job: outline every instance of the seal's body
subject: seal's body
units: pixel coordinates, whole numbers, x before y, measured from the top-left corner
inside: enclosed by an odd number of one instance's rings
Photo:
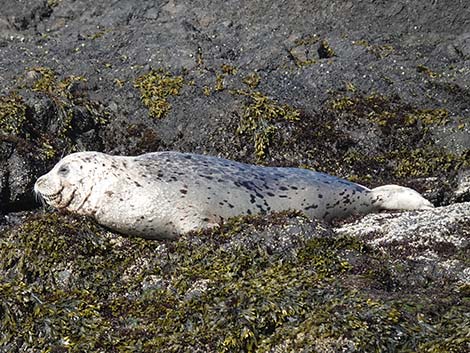
[[[134,157],[113,156],[97,152],[78,152],[65,157],[48,173],[37,180],[34,188],[36,193],[53,207],[79,214],[92,216],[101,224],[122,233],[149,238],[173,238],[188,231],[214,226],[229,217],[290,209],[303,211],[309,217],[327,220],[376,211],[380,209],[420,209],[433,207],[430,203],[414,190],[394,185],[383,186],[372,190],[358,184],[329,175],[304,169],[261,167],[209,156],[175,152],[156,152]]]

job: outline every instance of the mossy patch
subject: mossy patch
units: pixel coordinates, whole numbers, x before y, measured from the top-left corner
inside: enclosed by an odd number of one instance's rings
[[[81,76],[71,75],[61,78],[50,68],[37,66],[29,68],[23,79],[22,89],[29,89],[44,95],[50,100],[55,110],[50,112],[58,116],[41,116],[41,124],[52,125],[54,130],[38,131],[37,122],[29,124],[21,133],[26,137],[31,130],[33,138],[28,140],[36,145],[40,149],[42,159],[50,159],[55,157],[55,150],[66,150],[73,151],[76,143],[75,138],[82,132],[91,130],[107,124],[109,117],[109,112],[99,103],[90,99],[87,94],[87,79]]]
[[[35,159],[50,160],[54,158],[57,150],[66,151],[73,151],[76,143],[75,138],[82,132],[94,129],[107,123],[109,114],[100,104],[89,99],[86,92],[86,78],[72,75],[61,78],[50,68],[37,66],[30,68],[19,80],[18,90],[0,98],[0,130],[5,138],[15,142],[22,152],[31,153],[31,157]],[[33,94],[38,101],[37,106],[29,107],[26,96],[30,98]]]
[[[221,65],[222,72],[225,74],[231,75],[235,75],[236,74],[238,70],[233,66],[228,64],[225,64]]]
[[[56,81],[56,76],[55,72],[51,69],[46,67],[32,67],[28,72],[28,74],[33,80],[31,87],[32,91],[37,91],[45,93],[52,93],[55,91]]]
[[[63,1],[61,0],[47,0],[47,5],[52,8],[56,7]]]
[[[433,71],[424,65],[420,64],[419,66],[418,64],[416,68],[418,72],[423,73],[430,77],[431,78],[437,78],[441,76],[441,75]]]
[[[88,34],[85,36],[89,39],[94,40],[104,37],[103,36],[111,31],[111,29],[101,29],[94,32],[95,33]]]
[[[317,51],[320,59],[331,58],[337,55],[336,54],[336,53],[327,40],[322,40],[320,43]]]
[[[357,41],[353,41],[353,44],[360,46],[362,46],[366,48],[368,52],[374,55],[379,59],[383,59],[394,53],[396,50],[393,46],[386,44],[378,45],[380,44],[370,44],[368,41],[364,40],[359,40]]]
[[[261,77],[255,72],[251,73],[244,77],[243,82],[245,84],[251,88],[252,89],[256,89],[261,81]]]
[[[72,114],[73,107],[79,105],[83,105],[91,114],[94,113],[96,122],[102,124],[107,123],[106,114],[102,111],[103,115],[96,115],[98,109],[97,104],[91,101],[87,98],[86,89],[87,80],[84,76],[70,75],[59,79],[58,75],[52,69],[45,67],[34,67],[29,69],[26,75],[30,87],[32,91],[43,93],[49,96],[57,106],[59,113],[65,116]],[[69,118],[65,120],[71,120]]]
[[[26,120],[26,112],[27,108],[24,102],[23,98],[16,93],[11,94],[6,96],[0,96],[0,129],[1,133],[8,135],[10,134],[17,135],[19,134]]]
[[[385,58],[389,56],[395,52],[396,50],[393,46],[385,44],[386,45],[374,45],[369,47],[368,50],[378,58],[381,59]]]
[[[217,74],[215,83],[214,90],[218,92],[222,91],[225,89],[224,82],[224,75],[222,74]]]
[[[437,171],[447,173],[457,172],[460,168],[466,168],[470,167],[470,156],[457,156],[451,153],[447,153],[441,149],[429,147],[427,148],[418,148],[411,151],[407,150],[398,151],[394,151],[389,154],[389,159],[393,159],[397,160],[397,164],[394,169],[394,173],[398,178],[411,177],[424,177],[432,175]]]
[[[344,95],[330,99],[328,103],[329,107],[332,111],[353,115],[357,115],[361,114],[382,127],[390,127],[400,125],[406,127],[414,127],[418,124],[422,127],[426,127],[434,125],[446,125],[449,121],[449,112],[445,109],[441,108],[435,109],[417,109],[408,105],[402,106],[397,105],[394,100],[382,95],[373,93],[369,95]],[[350,92],[355,93],[356,89],[351,89]]]
[[[288,105],[282,105],[276,102],[264,95],[260,92],[256,91],[249,92],[241,90],[233,91],[234,94],[245,96],[249,98],[249,100],[244,107],[243,115],[237,129],[238,134],[245,134],[250,136],[254,144],[255,153],[256,157],[260,160],[264,159],[267,155],[272,139],[278,128],[276,124],[283,121],[291,123],[299,120],[300,116],[300,112]]]
[[[368,121],[372,130],[376,126],[379,130],[383,144],[387,148],[367,156],[368,163],[392,175],[396,178],[423,177],[452,173],[461,168],[469,165],[468,157],[464,154],[456,155],[435,147],[432,130],[448,125],[452,120],[451,114],[446,109],[440,108],[436,109],[418,108],[402,103],[395,97],[387,97],[377,94],[363,95],[353,91],[352,94],[345,94],[332,97],[327,104],[330,111],[338,118],[351,124]],[[361,165],[364,155],[351,149],[345,153],[345,162]]]
[[[465,293],[448,280],[417,281],[413,288],[403,287],[399,281],[414,275],[406,266],[352,238],[334,236],[323,226],[296,213],[286,212],[269,216],[249,217],[230,220],[219,229],[189,234],[173,242],[150,241],[134,238],[125,238],[107,232],[88,219],[54,214],[43,214],[29,219],[21,227],[0,234],[0,348],[13,353],[26,349],[33,351],[172,352],[202,351],[207,352],[249,352],[300,351],[323,345],[325,349],[346,345],[356,351],[400,351],[432,352],[443,351],[464,352],[468,344]],[[383,278],[397,283],[393,288],[383,284]]]
[[[310,34],[300,38],[296,39],[294,42],[296,46],[307,46],[315,44],[319,42],[320,40],[320,36],[317,34]]]
[[[161,69],[157,70],[152,70],[147,73],[140,76],[135,80],[134,85],[139,91],[141,95],[141,100],[145,106],[149,109],[149,117],[162,118],[171,110],[171,105],[167,99],[171,96],[175,96],[179,95],[184,84],[184,77],[180,75],[179,76],[175,76]]]

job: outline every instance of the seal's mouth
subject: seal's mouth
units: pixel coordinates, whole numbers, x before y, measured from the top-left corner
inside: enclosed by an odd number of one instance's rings
[[[58,205],[57,208],[60,209],[65,209],[71,204],[74,199],[75,194],[76,190],[75,188],[70,194],[68,198],[62,201],[64,201],[63,203]],[[61,197],[62,199],[62,195],[61,193]]]
[[[61,191],[62,193],[63,187],[62,189],[55,193],[51,194],[39,193],[39,194],[48,204],[55,203],[59,203],[61,198],[62,198]]]
[[[68,195],[64,193],[64,188],[63,186],[60,190],[54,193],[49,194],[42,192],[38,192],[38,195],[48,204],[60,210],[62,209],[66,209],[72,202],[74,198],[76,189],[69,193]]]

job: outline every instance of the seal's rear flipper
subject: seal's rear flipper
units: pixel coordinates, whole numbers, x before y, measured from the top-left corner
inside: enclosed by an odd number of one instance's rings
[[[396,185],[385,185],[372,189],[371,192],[373,197],[372,201],[378,209],[391,210],[414,210],[429,209],[434,207],[431,202],[424,198],[423,196],[413,189]]]

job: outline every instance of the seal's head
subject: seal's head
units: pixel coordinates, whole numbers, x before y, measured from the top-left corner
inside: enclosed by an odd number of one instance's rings
[[[102,154],[94,152],[77,152],[69,155],[60,160],[51,171],[39,178],[34,185],[34,191],[39,198],[44,200],[48,204],[57,209],[79,212],[82,207],[90,195],[94,185],[96,184],[95,176],[97,175],[97,170],[101,166],[100,159]]]

